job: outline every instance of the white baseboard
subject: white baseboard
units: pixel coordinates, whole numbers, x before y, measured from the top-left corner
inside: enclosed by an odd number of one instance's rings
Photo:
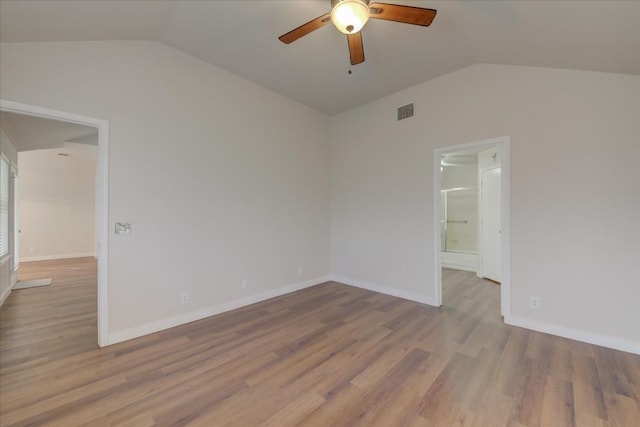
[[[329,278],[325,276],[294,284],[257,294],[245,297],[229,302],[205,308],[194,312],[186,313],[166,319],[160,320],[124,330],[113,332],[108,335],[108,341],[106,345],[110,345],[114,344],[171,328],[202,319],[269,299],[320,284],[329,281]]]
[[[365,289],[408,300],[433,306],[436,306],[432,297],[427,296],[382,285],[365,282],[355,279],[337,276],[332,276],[330,280],[337,282]]]
[[[517,316],[506,316],[505,323],[511,325],[570,339],[622,351],[640,355],[640,343],[622,338],[605,335],[576,329],[555,324],[551,324]]]
[[[63,254],[51,255],[28,257],[22,257],[18,260],[21,262],[42,261],[47,260],[68,259],[72,258],[93,257],[97,257],[97,255],[94,251],[89,253]]]

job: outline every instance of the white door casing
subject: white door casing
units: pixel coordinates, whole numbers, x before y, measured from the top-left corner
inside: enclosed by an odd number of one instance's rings
[[[433,305],[442,306],[442,288],[441,263],[442,238],[441,227],[441,158],[445,155],[461,151],[478,151],[499,147],[500,154],[497,159],[494,159],[496,166],[501,168],[501,222],[500,249],[501,313],[506,322],[510,315],[511,284],[510,255],[510,137],[504,136],[480,141],[438,148],[434,150],[433,165],[433,229],[434,233],[433,246],[434,267],[433,272]]]
[[[97,288],[97,340],[100,347],[109,345],[108,322],[109,307],[108,302],[109,281],[108,270],[109,263],[108,259],[109,251],[108,245],[109,229],[108,209],[109,155],[109,122],[106,120],[84,116],[72,113],[61,111],[0,99],[0,110],[9,112],[80,124],[98,128],[98,172],[97,199],[98,221],[97,227],[98,231],[98,265]]]

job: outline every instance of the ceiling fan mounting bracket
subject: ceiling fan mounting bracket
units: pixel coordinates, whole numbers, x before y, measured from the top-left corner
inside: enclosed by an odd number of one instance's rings
[[[331,8],[332,8],[337,4],[346,0],[331,0]],[[369,5],[370,1],[371,0],[359,0],[362,2],[366,4],[367,5]]]

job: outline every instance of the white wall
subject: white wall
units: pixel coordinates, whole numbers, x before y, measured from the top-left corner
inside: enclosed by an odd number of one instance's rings
[[[66,258],[84,256],[94,256],[96,251],[96,220],[95,216],[96,202],[96,177],[97,147],[83,144],[65,143],[63,148],[19,152],[18,156],[20,167],[20,244],[19,249],[20,261]],[[59,156],[60,152],[69,156]]]
[[[322,281],[328,274],[329,229],[328,142],[328,117],[181,52],[153,42],[85,42],[79,43],[29,43],[3,44],[0,62],[0,91],[2,99],[109,120],[109,334],[112,342],[208,315],[217,309],[241,304],[294,287]],[[131,222],[131,236],[113,236],[114,222]],[[180,292],[190,291],[190,304],[180,305]],[[248,279],[248,289],[240,287],[243,279]],[[303,276],[297,276],[297,267],[303,267]]]
[[[13,248],[12,244],[13,238],[13,228],[11,222],[9,225],[9,255],[0,260],[0,307],[8,296],[15,281],[15,275],[12,268],[13,260]],[[0,151],[12,164],[17,165],[17,153],[13,145],[2,129],[0,129]],[[10,210],[13,206],[10,200]]]
[[[640,287],[636,286],[640,271],[640,198],[638,194],[640,147],[640,76],[495,65],[475,65],[422,84],[332,118],[331,176],[332,180],[332,275],[357,283],[387,287],[426,301],[433,300],[433,157],[435,148],[505,136],[511,136],[511,317],[508,321],[640,352]],[[416,118],[396,122],[396,108],[414,101]],[[527,304],[532,294],[541,298],[541,310],[531,310]]]
[[[329,234],[331,238],[331,275],[428,302],[433,288],[433,149],[505,135],[511,136],[512,321],[525,320],[529,325],[575,332],[583,338],[606,337],[640,351],[640,290],[635,284],[640,274],[640,240],[637,160],[640,156],[640,76],[507,66],[479,65],[460,70],[327,120],[325,116],[178,51],[150,42],[94,42],[86,43],[26,43],[1,45],[0,90],[4,99],[110,120],[109,225],[119,220],[133,223],[131,237],[110,237],[110,333],[118,340],[187,319],[185,313],[206,313],[208,309],[275,292],[284,286],[318,282],[328,274]],[[396,107],[414,101],[416,117],[396,123]],[[527,308],[530,294],[541,297],[541,310]],[[179,293],[189,289],[192,304],[179,306]],[[249,279],[249,289],[241,289],[241,279]],[[296,277],[297,266],[304,267],[304,277]],[[332,149],[329,170],[328,139]]]

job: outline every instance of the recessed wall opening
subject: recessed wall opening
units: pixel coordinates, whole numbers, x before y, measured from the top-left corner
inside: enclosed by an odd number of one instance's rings
[[[466,292],[476,283],[487,288],[486,293],[500,300],[500,308],[495,310],[504,316],[508,312],[510,288],[509,260],[509,197],[508,188],[509,166],[509,139],[505,137],[445,148],[437,149],[434,156],[434,208],[436,244],[434,250],[435,282],[434,292],[436,304],[440,306],[445,302],[447,292],[454,299],[463,299]],[[479,294],[474,288],[469,294]],[[447,284],[447,289],[443,289],[443,283]]]
[[[95,225],[93,233],[93,248],[89,248],[91,255],[95,254],[98,263],[93,262],[94,272],[97,266],[97,345],[102,346],[108,345],[108,269],[108,197],[108,139],[109,123],[104,120],[4,100],[0,100],[0,114],[12,120],[3,120],[3,125],[12,126],[21,123],[31,123],[34,127],[43,124],[51,124],[58,127],[53,132],[63,129],[62,134],[54,136],[51,141],[57,140],[58,146],[49,146],[43,139],[44,146],[28,145],[34,142],[34,138],[28,138],[27,145],[16,148],[19,153],[36,150],[51,151],[51,158],[61,162],[69,162],[77,160],[83,156],[93,156],[94,168],[91,172],[94,174],[93,192],[95,201],[93,214]],[[21,240],[18,236],[20,228],[18,225],[12,237],[12,265],[13,275],[12,282],[16,280],[15,270],[20,264],[19,244]],[[38,259],[38,248],[28,245],[22,248],[22,259]],[[15,181],[20,177],[20,161],[15,166]],[[14,201],[12,205],[15,210],[14,217],[19,218],[21,214]],[[64,132],[73,128],[80,133],[74,136]],[[19,138],[20,129],[13,129],[14,139]],[[60,152],[64,156],[57,156]],[[90,260],[92,257],[83,257]]]

